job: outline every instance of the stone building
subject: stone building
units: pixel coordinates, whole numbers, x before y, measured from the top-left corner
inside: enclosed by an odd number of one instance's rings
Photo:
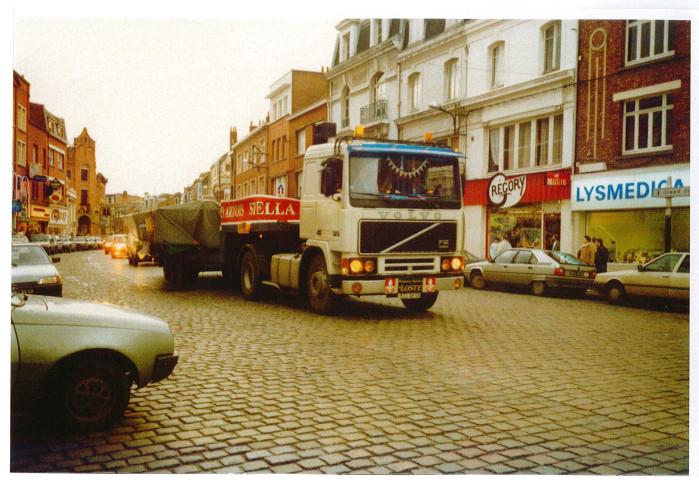
[[[78,199],[76,215],[77,219],[77,235],[95,235],[104,234],[107,228],[104,212],[106,200],[105,188],[108,181],[96,168],[96,147],[95,142],[89,135],[86,128],[83,128],[81,134],[75,138],[73,145],[68,147],[68,155],[71,168],[69,173],[73,179]]]

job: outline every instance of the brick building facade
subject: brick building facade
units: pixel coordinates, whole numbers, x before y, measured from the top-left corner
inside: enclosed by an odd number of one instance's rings
[[[83,128],[81,134],[74,139],[73,145],[68,148],[68,156],[71,169],[70,174],[73,179],[78,198],[77,215],[77,235],[96,235],[104,233],[103,218],[105,203],[105,188],[108,181],[102,174],[96,171],[96,165],[95,142],[89,135],[86,128]]]

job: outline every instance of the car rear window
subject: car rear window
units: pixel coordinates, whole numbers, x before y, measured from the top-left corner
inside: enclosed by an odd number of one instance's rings
[[[586,266],[587,264],[577,259],[571,255],[566,253],[555,251],[546,251],[545,253],[551,258],[559,263],[564,264],[577,265],[581,265]]]

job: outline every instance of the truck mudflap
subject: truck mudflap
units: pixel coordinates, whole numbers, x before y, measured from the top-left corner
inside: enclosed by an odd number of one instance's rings
[[[419,298],[424,294],[459,289],[464,285],[464,279],[463,275],[447,276],[431,276],[427,275],[423,277],[383,277],[374,279],[343,277],[333,284],[333,293],[349,295],[385,295],[390,297],[407,298]]]

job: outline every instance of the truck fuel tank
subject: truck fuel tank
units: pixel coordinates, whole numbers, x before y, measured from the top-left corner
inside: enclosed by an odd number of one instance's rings
[[[283,288],[290,288],[295,290],[299,290],[299,275],[302,256],[299,254],[287,253],[289,254],[277,254],[272,256],[270,278],[271,282]]]

